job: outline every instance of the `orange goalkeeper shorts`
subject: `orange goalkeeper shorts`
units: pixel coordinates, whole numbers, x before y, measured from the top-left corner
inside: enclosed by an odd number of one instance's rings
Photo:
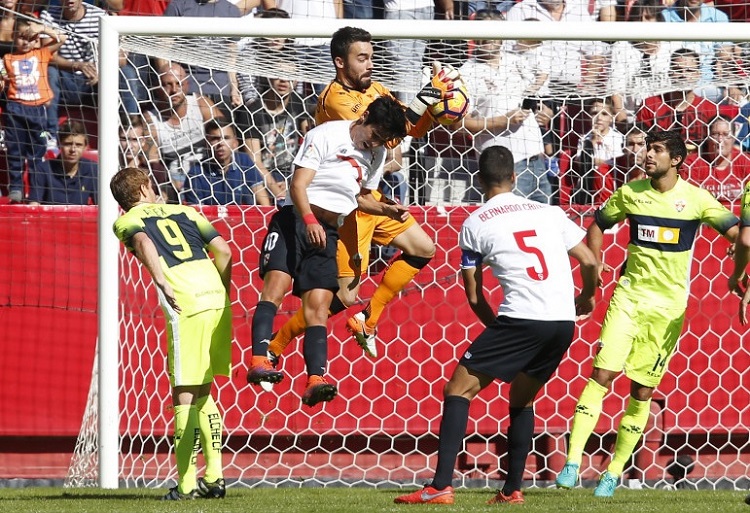
[[[346,217],[344,224],[339,228],[339,239],[337,251],[338,277],[351,277],[360,276],[367,270],[369,263],[370,245],[374,242],[382,246],[389,245],[395,237],[406,231],[409,227],[416,223],[415,219],[411,216],[403,222],[383,216],[368,214],[356,210]],[[382,194],[378,191],[372,191],[373,196],[380,201]]]

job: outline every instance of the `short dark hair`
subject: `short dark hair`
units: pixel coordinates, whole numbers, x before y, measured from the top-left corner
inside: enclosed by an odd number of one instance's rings
[[[386,142],[395,139],[401,139],[407,136],[405,107],[400,102],[390,95],[385,95],[377,98],[366,108],[367,116],[364,121],[364,125],[374,125],[379,128],[378,133]]]
[[[695,51],[691,49],[687,48],[679,48],[673,52],[670,56],[670,71],[675,67],[676,60],[681,57],[694,58],[698,65],[700,61],[700,55]]]
[[[204,133],[207,134],[210,132],[219,131],[223,131],[224,128],[228,127],[232,128],[233,132],[236,137],[237,131],[233,124],[229,121],[225,119],[217,118],[213,118],[205,123],[204,128]]]
[[[687,147],[681,131],[677,130],[671,130],[667,131],[659,130],[650,130],[646,136],[646,145],[648,149],[653,143],[660,142],[664,144],[671,158],[680,157],[680,161],[676,167],[678,171],[687,156]]]
[[[124,133],[130,129],[141,129],[146,132],[147,126],[147,122],[141,114],[123,114],[120,118],[120,122],[119,129],[120,133]]]
[[[88,136],[86,132],[84,124],[82,122],[75,120],[69,120],[71,119],[65,121],[59,126],[58,131],[58,138],[61,143],[66,139],[73,136],[83,136],[87,142],[88,140]]]
[[[347,56],[351,45],[358,42],[371,43],[373,38],[369,32],[360,28],[347,26],[339,29],[333,34],[330,45],[331,57],[333,61],[338,57],[345,59]]]
[[[641,21],[643,17],[652,18],[659,22],[664,21],[662,14],[664,8],[660,0],[636,0],[632,5],[627,13],[627,21]]]
[[[508,148],[501,146],[490,146],[482,151],[479,158],[479,166],[478,177],[484,184],[489,186],[512,182],[515,170],[512,152]]]

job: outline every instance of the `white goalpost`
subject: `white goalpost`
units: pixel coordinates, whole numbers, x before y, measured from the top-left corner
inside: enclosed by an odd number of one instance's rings
[[[227,413],[226,439],[228,480],[240,486],[288,485],[304,481],[318,485],[337,484],[374,486],[418,483],[432,465],[442,386],[465,344],[478,333],[479,324],[465,307],[461,287],[456,278],[455,239],[471,205],[430,203],[439,193],[434,183],[425,205],[413,205],[412,215],[430,228],[441,250],[413,287],[387,308],[380,336],[387,338],[381,360],[369,361],[353,348],[340,320],[332,320],[331,366],[342,384],[339,401],[312,412],[302,411],[298,400],[301,356],[293,351],[282,360],[286,381],[269,394],[245,384],[245,365],[250,353],[249,326],[259,287],[255,264],[270,209],[213,207],[206,214],[238,253],[233,307],[237,344],[233,378],[219,384],[217,404]],[[626,41],[750,42],[747,24],[673,23],[542,23],[456,21],[326,20],[307,23],[296,20],[132,17],[102,17],[100,22],[98,135],[99,147],[99,247],[97,363],[81,436],[96,429],[95,443],[81,443],[81,450],[98,462],[95,476],[90,461],[72,471],[68,485],[129,486],[159,486],[176,475],[170,462],[168,397],[163,396],[165,375],[147,374],[133,379],[137,362],[147,367],[167,357],[158,350],[164,332],[154,326],[155,293],[145,271],[140,272],[111,231],[119,209],[109,190],[109,181],[119,167],[119,52],[124,51],[260,77],[273,77],[274,67],[243,46],[243,38],[281,38],[328,37],[341,26],[355,26],[368,30],[376,40],[421,39],[439,43],[449,55],[467,40]],[[685,376],[672,374],[662,400],[629,474],[640,481],[663,487],[671,483],[665,462],[687,452],[699,462],[697,485],[738,487],[750,466],[740,458],[750,452],[746,433],[739,429],[749,414],[733,404],[702,403],[692,426],[684,411],[671,412],[676,404],[689,410],[698,408],[695,390],[702,377],[685,363]],[[588,345],[596,339],[601,317],[582,329],[561,373],[546,387],[539,408],[532,469],[526,478],[536,485],[545,484],[563,457],[567,423],[588,371]],[[461,484],[486,486],[502,475],[502,427],[507,420],[505,403],[489,393],[474,404],[459,477]],[[710,316],[711,331],[688,325],[684,350],[709,344],[735,366],[748,351],[741,347],[742,334],[730,319],[736,307],[720,307],[726,282],[720,258],[699,262],[698,276],[709,282],[709,293],[693,291],[691,308],[701,309],[702,300],[717,308]],[[470,149],[457,149],[449,133],[444,147],[455,154],[456,169],[434,170],[450,161],[431,137],[417,144],[407,165],[415,166],[425,153],[426,184],[458,169],[472,180],[465,161],[473,158]],[[750,383],[730,368],[708,370],[718,385],[748,398]],[[327,83],[332,78],[322,65],[301,66],[299,59],[293,76],[301,82]],[[622,403],[616,398],[612,404],[596,449],[607,447]],[[420,84],[405,84],[396,72],[374,77],[408,95]],[[715,239],[701,235],[703,251],[715,256],[723,249],[712,249]],[[625,230],[611,236],[621,251],[627,242]],[[362,290],[365,295],[379,276],[373,271]],[[279,314],[288,313],[298,305],[290,298]],[[570,213],[582,219],[591,211],[575,207]],[[605,96],[607,89],[591,91],[590,97]],[[713,437],[714,419],[718,419],[720,435]],[[147,412],[132,411],[148,403]]]

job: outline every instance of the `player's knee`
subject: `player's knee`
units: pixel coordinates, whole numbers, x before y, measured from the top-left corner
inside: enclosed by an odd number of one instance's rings
[[[418,257],[425,258],[429,261],[429,260],[433,258],[436,253],[436,245],[432,241],[428,239],[425,244],[422,244],[415,248],[413,254]]]
[[[344,306],[348,308],[356,302],[359,290],[360,282],[356,277],[347,278],[339,278],[339,289],[336,295]]]
[[[477,395],[481,388],[477,383],[470,380],[460,379],[456,379],[455,377],[450,379],[443,389],[444,397],[455,396],[459,396],[471,400]]]
[[[612,384],[618,373],[604,369],[594,368],[592,373],[591,378],[595,381],[600,385],[608,389],[611,389]]]
[[[288,274],[278,271],[271,271],[265,274],[260,300],[274,303],[278,307],[281,303],[287,292],[291,286],[291,278]]]
[[[337,294],[339,299],[343,305],[347,308],[351,306],[356,302],[357,296],[357,292],[355,291],[340,289]]]

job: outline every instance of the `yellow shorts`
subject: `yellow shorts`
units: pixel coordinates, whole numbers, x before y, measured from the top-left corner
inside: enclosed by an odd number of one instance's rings
[[[167,320],[168,345],[168,369],[172,387],[181,386],[202,385],[213,381],[214,376],[230,376],[231,366],[232,316],[230,308],[208,310],[189,316],[177,316]]]
[[[673,355],[682,331],[685,315],[685,308],[664,308],[652,303],[646,304],[615,293],[610,302],[602,327],[599,340],[601,347],[593,363],[594,367],[617,372],[624,371],[631,380],[648,387],[657,387],[667,369],[668,362]]]
[[[359,277],[366,271],[369,265],[370,245],[374,242],[382,246],[389,245],[393,239],[405,231],[416,222],[411,215],[404,223],[387,217],[368,214],[356,210],[346,217],[344,224],[339,228],[339,239],[337,251],[338,277]],[[382,195],[377,191],[373,191],[373,196],[379,199]]]

